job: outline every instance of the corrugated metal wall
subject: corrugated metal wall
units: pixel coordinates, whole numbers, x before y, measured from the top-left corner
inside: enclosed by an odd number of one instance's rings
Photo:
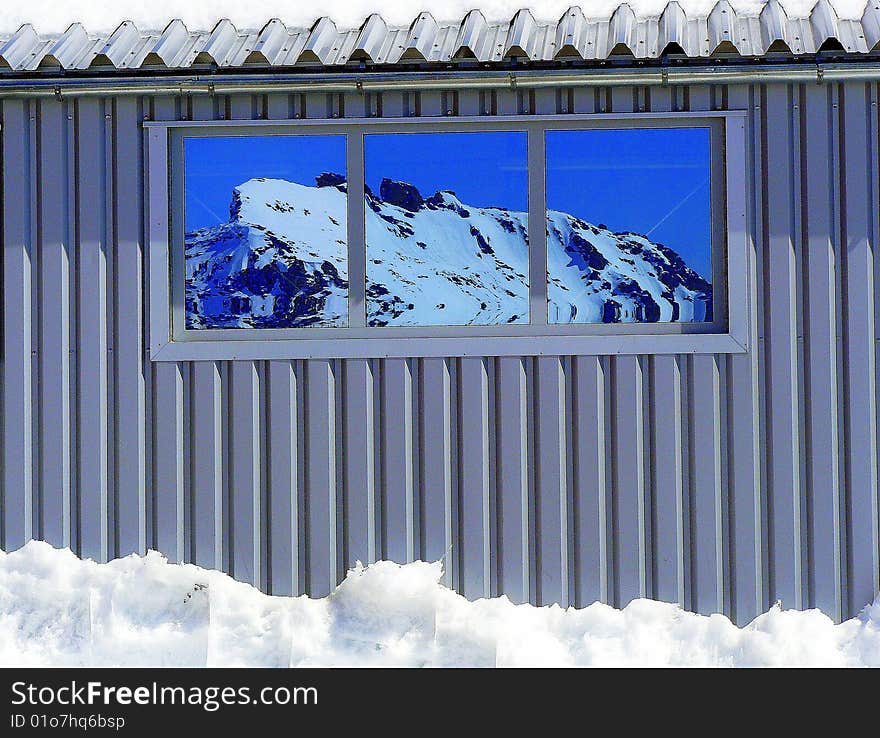
[[[177,559],[226,570],[273,593],[326,594],[355,560],[445,558],[449,583],[470,597],[507,593],[512,599],[583,606],[597,599],[621,606],[639,595],[674,601],[700,612],[725,611],[742,624],[780,599],[785,607],[820,607],[837,619],[854,615],[878,590],[877,398],[875,248],[878,231],[878,85],[850,82],[845,85],[596,89],[328,96],[323,94],[191,99],[125,97],[2,101],[3,364],[2,369],[2,547],[10,551],[34,536],[102,560],[154,547]],[[753,242],[751,286],[754,351],[748,355],[639,356],[152,363],[147,358],[143,119],[513,114],[748,109],[748,216]]]

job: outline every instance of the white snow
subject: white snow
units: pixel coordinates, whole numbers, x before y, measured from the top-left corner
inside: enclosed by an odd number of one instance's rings
[[[429,11],[438,21],[459,20],[469,11],[478,7],[489,20],[508,20],[518,9],[529,8],[538,20],[556,21],[569,6],[579,4],[570,0],[543,0],[539,3],[522,0],[423,0],[414,3],[408,0],[325,0],[318,11],[311,3],[296,3],[289,0],[251,0],[245,4],[237,0],[192,0],[183,4],[174,0],[85,0],[74,3],[64,0],[31,0],[27,3],[4,3],[0,9],[0,33],[11,33],[24,23],[31,23],[40,33],[61,33],[72,23],[79,22],[92,33],[111,31],[125,20],[132,20],[140,29],[162,29],[172,19],[180,17],[191,30],[210,30],[221,18],[227,18],[240,28],[258,29],[272,18],[279,18],[288,24],[309,27],[319,15],[330,16],[340,28],[357,28],[370,13],[378,12],[390,24],[407,25],[422,11]],[[620,4],[619,0],[591,0],[580,4],[587,17],[606,17]],[[657,17],[662,11],[668,0],[630,0],[629,4],[638,17]],[[861,18],[866,0],[833,0],[834,6],[841,18]],[[816,0],[781,0],[790,17],[807,17]],[[716,0],[679,0],[679,4],[690,13],[706,15]],[[759,0],[730,0],[736,11],[752,15],[759,13],[763,3]]]
[[[471,602],[441,585],[442,564],[418,562],[402,566],[388,561],[354,568],[333,595],[322,599],[272,597],[216,571],[170,563],[156,552],[99,564],[41,542],[31,542],[13,553],[0,553],[0,666],[126,665],[209,666],[567,666],[880,666],[880,597],[858,617],[837,625],[819,610],[795,611],[775,607],[740,630],[722,615],[698,616],[666,603],[637,599],[621,611],[599,603],[578,610],[513,604],[504,597]]]

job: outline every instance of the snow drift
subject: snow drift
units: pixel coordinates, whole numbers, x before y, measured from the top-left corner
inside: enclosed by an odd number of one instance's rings
[[[232,190],[229,221],[186,234],[186,309],[189,328],[347,326],[346,183],[341,175],[328,172],[317,176],[315,187],[267,177],[250,179]],[[443,190],[426,197],[411,183],[382,179],[378,193],[366,191],[367,321],[369,326],[490,325],[528,322],[528,214],[501,207],[479,207],[461,202],[453,191]],[[712,287],[673,250],[636,233],[619,233],[552,209],[547,215],[548,304],[551,323],[712,321]]]
[[[0,666],[452,666],[756,666],[765,665],[880,666],[880,597],[858,617],[837,625],[819,611],[788,611],[775,607],[740,630],[722,615],[698,616],[666,603],[638,599],[621,610],[597,603],[579,610],[514,604],[504,597],[471,602],[441,585],[442,564],[418,562],[404,565],[387,562],[353,568],[335,593],[324,599],[272,597],[216,571],[170,563],[156,552],[99,564],[40,542],[31,542],[13,553],[0,553]]]

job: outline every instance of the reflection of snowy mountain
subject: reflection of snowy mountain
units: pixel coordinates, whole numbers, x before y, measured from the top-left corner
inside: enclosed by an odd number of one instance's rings
[[[249,327],[338,326],[347,324],[346,199],[344,182],[339,175],[323,174],[314,188],[280,180],[252,179],[234,189],[229,222],[186,234],[187,320],[189,327]],[[367,307],[369,325],[487,324],[527,322],[528,289],[527,214],[504,209],[463,205],[452,192],[439,192],[426,199],[410,184],[383,179],[379,193],[366,193]],[[712,320],[711,286],[670,249],[636,234],[615,233],[553,210],[548,215],[549,318],[552,323]]]
[[[229,222],[186,234],[186,302],[187,326],[191,328],[222,327],[286,327],[347,325],[346,197],[344,184],[339,178],[319,178],[320,187],[310,187],[280,180],[252,179],[233,189]]]

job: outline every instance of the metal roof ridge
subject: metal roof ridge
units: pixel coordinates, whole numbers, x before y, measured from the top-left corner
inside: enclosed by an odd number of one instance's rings
[[[253,29],[238,28],[228,19],[221,19],[210,30],[190,30],[181,19],[172,19],[163,29],[142,29],[129,19],[108,33],[94,34],[77,22],[62,33],[40,34],[32,24],[24,24],[13,33],[0,34],[0,76],[56,70],[111,70],[266,67],[285,68],[301,66],[346,67],[350,65],[453,65],[471,62],[500,63],[512,58],[521,63],[569,61],[602,61],[613,55],[634,60],[656,59],[670,55],[694,59],[721,56],[762,57],[770,53],[797,56],[827,52],[865,54],[880,50],[880,0],[870,0],[859,19],[841,18],[830,0],[818,0],[806,15],[789,14],[779,0],[769,0],[759,8],[738,11],[726,0],[719,0],[696,12],[687,9],[677,0],[670,0],[660,9],[641,16],[625,1],[602,15],[573,4],[555,22],[541,19],[529,8],[520,9],[507,20],[489,20],[480,9],[471,10],[457,21],[438,21],[431,13],[421,12],[407,25],[391,25],[378,13],[369,14],[358,27],[339,27],[329,16],[318,17],[310,27],[286,24],[276,17]]]

